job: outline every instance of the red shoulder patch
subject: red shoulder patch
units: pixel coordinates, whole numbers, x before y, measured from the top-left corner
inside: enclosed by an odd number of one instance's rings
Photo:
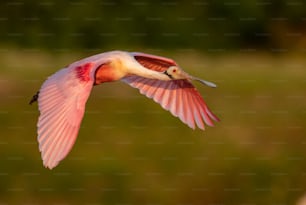
[[[86,64],[78,66],[75,68],[77,76],[80,80],[86,82],[90,81],[90,75],[89,77],[91,67],[93,66],[93,63],[86,63]]]

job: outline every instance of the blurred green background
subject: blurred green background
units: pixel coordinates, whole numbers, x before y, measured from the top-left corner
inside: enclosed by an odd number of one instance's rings
[[[302,1],[252,1],[97,1],[12,1],[2,0],[0,4],[0,126],[1,130],[0,147],[0,204],[88,204],[125,205],[137,204],[164,205],[215,205],[296,204],[306,192],[306,139],[305,132],[306,110],[305,81],[306,71],[305,45],[306,3]],[[190,129],[151,100],[139,94],[137,90],[119,82],[111,83],[95,87],[87,104],[87,108],[78,139],[72,151],[53,171],[43,168],[36,140],[37,105],[28,106],[28,102],[48,76],[69,63],[90,55],[114,49],[145,52],[173,58],[189,73],[218,84],[218,89],[210,89],[199,84],[195,84],[212,110],[221,118],[221,122],[203,131]]]

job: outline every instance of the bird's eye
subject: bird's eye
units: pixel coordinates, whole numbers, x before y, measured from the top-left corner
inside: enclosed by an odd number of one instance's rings
[[[176,71],[176,69],[173,69],[174,74]]]

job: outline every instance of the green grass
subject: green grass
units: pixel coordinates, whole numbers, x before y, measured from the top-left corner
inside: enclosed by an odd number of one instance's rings
[[[76,143],[72,151],[64,161],[52,171],[43,168],[36,140],[37,105],[28,106],[28,103],[46,77],[62,67],[89,54],[74,53],[46,54],[39,51],[24,51],[8,50],[1,53],[0,66],[0,126],[1,130],[0,147],[0,204],[174,204],[293,204],[303,195],[306,188],[306,141],[305,137],[306,103],[305,91],[306,61],[304,57],[292,55],[282,56],[273,56],[255,53],[218,56],[208,56],[187,51],[165,54],[178,61],[185,70],[195,75],[218,84],[218,89],[213,89],[196,84],[209,106],[222,120],[212,128],[208,128],[204,131],[190,129],[151,100],[139,94],[137,90],[119,82],[107,84],[95,87],[89,99],[84,120]]]

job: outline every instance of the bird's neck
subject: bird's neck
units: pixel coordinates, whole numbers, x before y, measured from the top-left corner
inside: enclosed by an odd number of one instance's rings
[[[128,73],[140,76],[145,78],[161,80],[165,81],[172,80],[169,77],[161,72],[159,72],[145,68],[141,67],[141,68],[138,69],[138,68],[133,69]]]

